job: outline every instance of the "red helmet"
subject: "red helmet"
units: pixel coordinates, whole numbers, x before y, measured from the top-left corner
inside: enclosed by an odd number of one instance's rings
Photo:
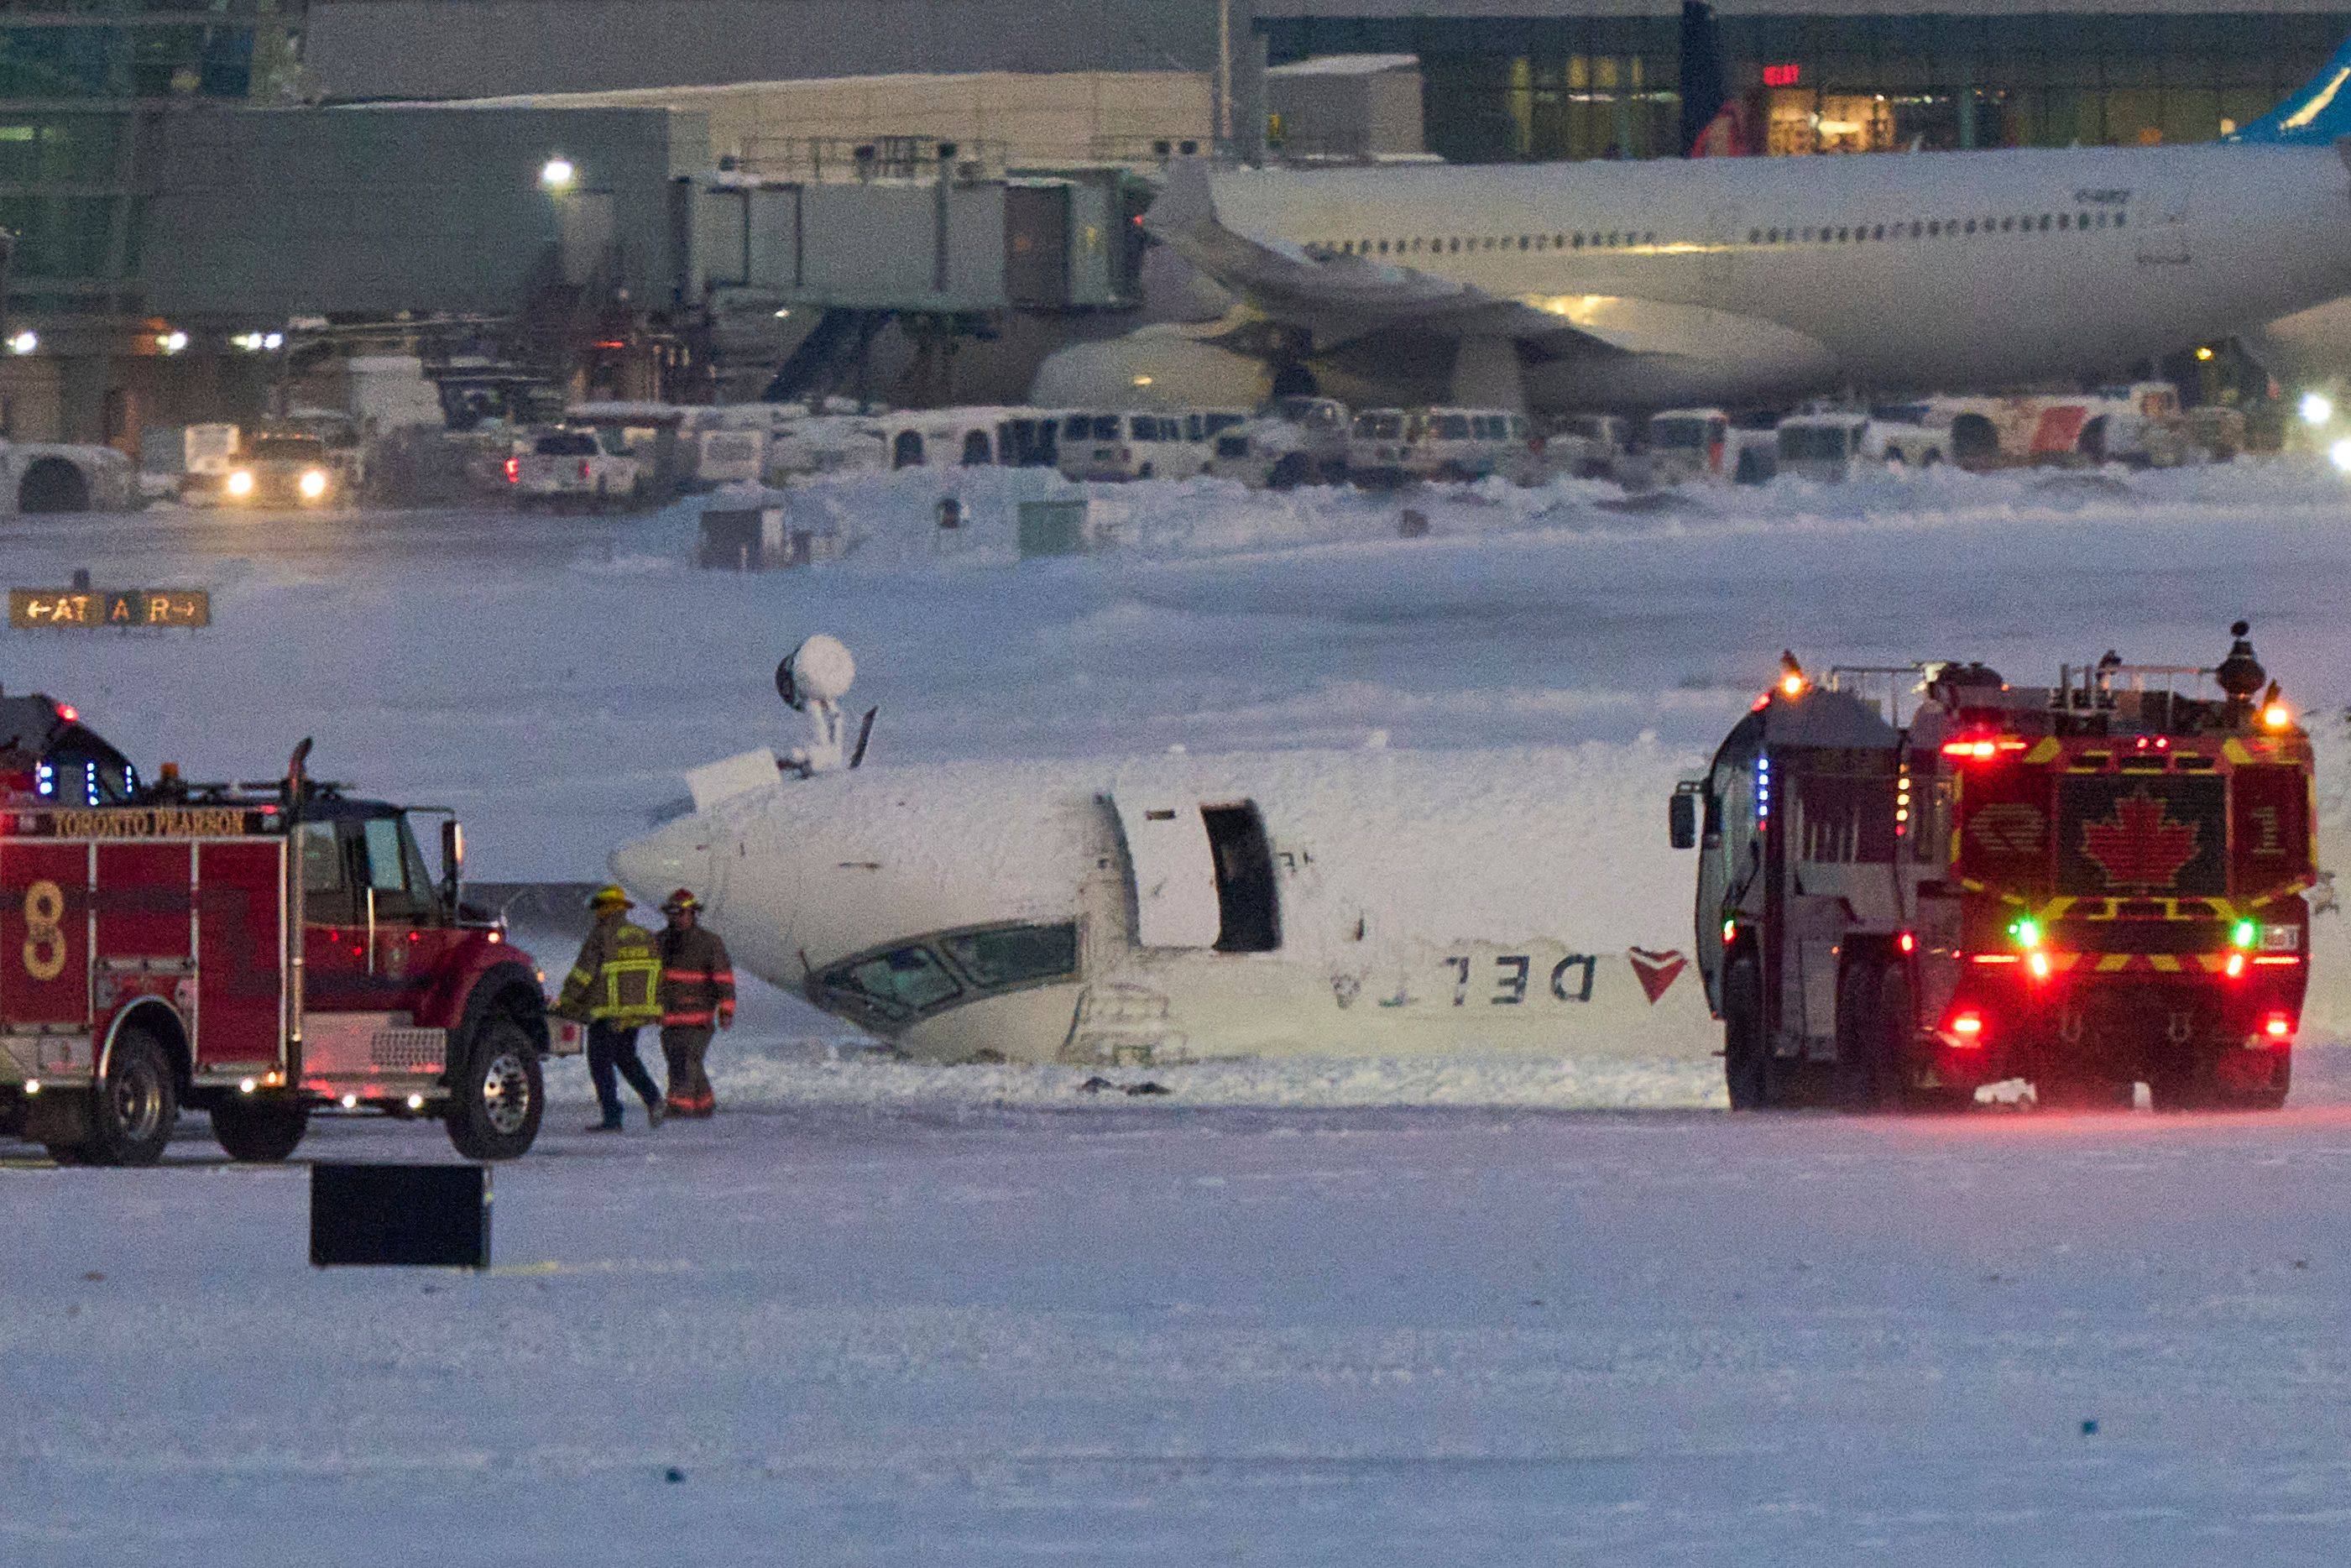
[[[699,910],[699,901],[690,890],[681,887],[674,891],[662,904],[664,913],[676,913]]]

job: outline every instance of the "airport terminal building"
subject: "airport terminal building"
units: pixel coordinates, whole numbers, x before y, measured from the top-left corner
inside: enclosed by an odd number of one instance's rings
[[[1085,181],[1086,167],[1144,169],[1172,152],[1220,146],[1238,155],[1422,153],[1461,162],[1670,156],[1685,151],[1685,87],[1697,79],[1681,0],[24,0],[0,16],[0,221],[18,236],[0,357],[0,432],[127,444],[155,418],[193,417],[212,387],[255,383],[261,367],[239,362],[292,298],[286,280],[333,275],[340,287],[317,290],[316,311],[403,318],[521,309],[521,290],[581,234],[629,252],[628,293],[684,297],[697,280],[687,275],[676,233],[681,186],[700,172],[750,169],[832,138],[854,147],[922,146],[952,169],[1024,170]],[[1777,154],[2210,140],[2315,76],[2351,31],[2351,0],[1716,0],[1710,50],[1754,151]],[[1075,283],[1045,280],[1092,310],[1077,271],[1111,254],[1083,194],[1055,234],[1067,234]],[[551,152],[584,151],[589,187],[569,204],[549,200],[531,175]],[[495,99],[461,127],[417,110]],[[433,254],[412,267],[388,241],[422,236]],[[707,89],[761,84],[722,103]]]

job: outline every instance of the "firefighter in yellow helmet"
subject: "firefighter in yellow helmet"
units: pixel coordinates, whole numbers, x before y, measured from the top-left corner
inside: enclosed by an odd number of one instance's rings
[[[661,1019],[658,987],[662,965],[651,933],[626,918],[632,903],[621,887],[607,884],[588,901],[594,923],[555,1005],[556,1013],[589,1023],[587,1056],[602,1117],[588,1132],[618,1132],[624,1124],[616,1078],[626,1080],[645,1103],[649,1125],[659,1126],[664,1114],[660,1092],[636,1052],[638,1030]]]

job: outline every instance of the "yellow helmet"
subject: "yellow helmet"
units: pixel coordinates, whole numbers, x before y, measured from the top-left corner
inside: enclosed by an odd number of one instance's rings
[[[614,909],[625,910],[632,906],[632,901],[623,889],[616,884],[608,884],[595,891],[588,902],[588,909],[599,913]]]

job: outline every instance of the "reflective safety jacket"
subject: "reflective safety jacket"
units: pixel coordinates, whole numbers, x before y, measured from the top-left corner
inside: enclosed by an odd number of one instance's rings
[[[657,1022],[662,1014],[657,994],[662,965],[650,932],[624,919],[596,924],[564,984],[555,1009],[560,1014],[628,1027]]]
[[[715,1023],[730,1021],[736,1004],[736,986],[730,957],[720,937],[698,925],[689,929],[665,928],[657,939],[662,966],[659,997],[664,1028],[711,1028]]]

